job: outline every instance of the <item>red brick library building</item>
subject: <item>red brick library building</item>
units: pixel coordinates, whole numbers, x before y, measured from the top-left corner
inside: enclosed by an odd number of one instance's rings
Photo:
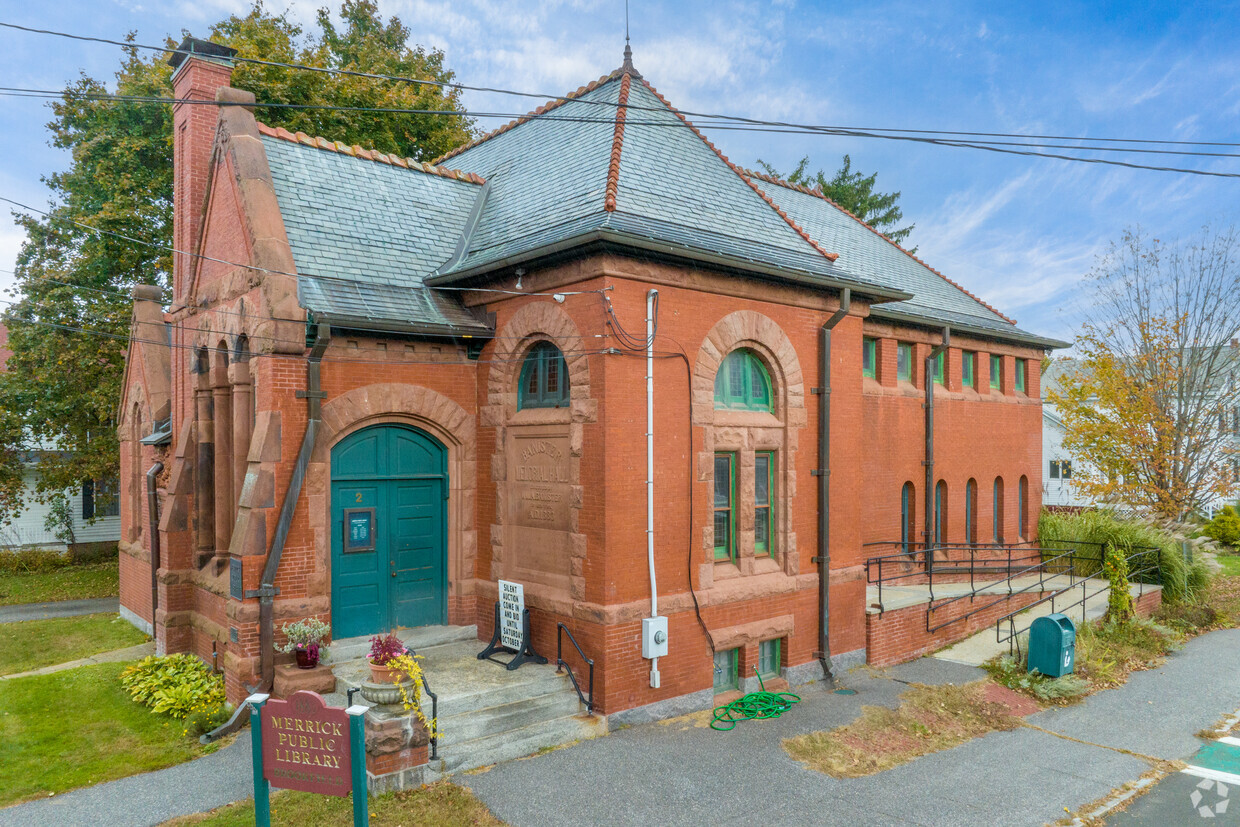
[[[281,624],[313,615],[329,622],[338,640],[415,626],[477,626],[480,650],[491,634],[499,579],[522,584],[536,648],[554,657],[558,622],[565,625],[596,664],[595,705],[612,720],[645,720],[710,705],[715,692],[758,670],[800,684],[866,661],[866,558],[925,543],[1008,544],[1034,539],[1041,492],[1040,360],[1057,342],[1030,333],[817,193],[736,167],[625,60],[623,67],[429,164],[259,124],[245,105],[175,107],[175,267],[172,294],[138,288],[123,407],[121,603],[132,620],[152,626],[160,651],[216,656],[233,702],[270,683]],[[252,104],[253,95],[230,87],[231,49],[192,39],[173,60],[176,99]],[[666,617],[666,655],[643,658],[643,619]],[[345,523],[363,520],[368,541],[352,547]]]

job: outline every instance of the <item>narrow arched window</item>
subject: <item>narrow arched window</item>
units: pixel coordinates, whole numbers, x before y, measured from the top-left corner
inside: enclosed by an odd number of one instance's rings
[[[1022,540],[1028,538],[1028,516],[1027,512],[1028,504],[1028,484],[1027,477],[1022,475],[1020,478],[1018,486],[1018,534]]]
[[[914,552],[915,522],[915,491],[912,482],[906,482],[902,489],[901,500],[901,544],[903,553],[908,554]]]
[[[738,349],[729,354],[722,363],[716,378],[714,399],[716,409],[725,409],[773,412],[773,398],[771,381],[766,368],[752,350]]]
[[[947,486],[945,481],[941,480],[936,484],[934,505],[935,509],[935,530],[934,537],[936,545],[942,545],[946,540],[947,533],[946,520]]]
[[[552,343],[544,341],[534,345],[525,357],[520,374],[518,393],[518,410],[529,408],[552,408],[567,407],[569,400],[568,373],[565,359],[561,351]]]
[[[993,540],[996,545],[1004,542],[1004,500],[1003,481],[1001,477],[995,477],[993,491]]]
[[[965,508],[965,540],[971,545],[976,545],[977,541],[976,519],[977,509],[977,482],[973,479],[969,479],[966,485]]]

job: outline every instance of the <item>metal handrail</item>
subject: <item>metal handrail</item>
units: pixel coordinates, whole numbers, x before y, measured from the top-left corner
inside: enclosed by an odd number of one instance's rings
[[[1015,626],[1015,617],[1050,600],[1052,613],[1056,611],[1055,602],[1059,597],[1076,588],[1076,584],[1071,584],[995,620],[996,643],[1008,642],[1010,652],[1018,649],[1018,635],[1026,631],[1028,627],[1017,632]],[[1083,593],[1079,599],[1059,610],[1064,613],[1080,605],[1082,612],[1082,623],[1086,622],[1087,604],[1088,599],[1108,590],[1110,585],[1105,585],[1092,592],[1088,592],[1089,578],[1083,576],[1079,584]],[[1161,589],[1161,557],[1155,553],[1153,565],[1129,572],[1129,578],[1139,575],[1155,574]],[[1129,563],[1152,551],[1157,552],[1156,547],[1132,547],[1138,549],[1124,558]],[[1138,599],[1144,596],[1146,582],[1136,581],[1138,588]],[[1002,627],[1005,621],[1008,625],[1008,634],[1004,637]]]
[[[968,573],[970,580],[970,592],[976,591],[975,579],[978,572],[992,570],[1004,572],[1010,577],[1013,564],[1013,552],[1018,550],[1026,553],[1035,552],[1040,560],[1043,549],[1039,546],[1033,546],[1029,540],[1018,543],[1002,544],[943,544],[932,546],[927,550],[928,555],[941,551],[947,557],[935,561],[935,566],[908,571],[908,565],[917,565],[913,554],[902,552],[871,557],[866,560],[867,581],[878,586],[880,611],[884,604],[882,597],[883,584],[910,578],[926,579],[933,602],[935,576],[956,576],[962,573]],[[977,559],[980,552],[1006,551],[1006,557],[996,559],[988,558]],[[904,546],[901,541],[868,542],[865,546],[885,545]],[[890,565],[898,566],[896,574],[884,574],[884,568]],[[951,557],[953,551],[967,551],[967,557]]]
[[[438,728],[437,701],[437,695],[430,688],[424,673],[421,676],[421,681],[425,694],[430,697],[432,705],[432,714],[431,719],[433,723],[433,727],[430,736],[430,760],[437,760],[437,747],[438,737],[436,733]]]
[[[582,703],[586,705],[588,715],[593,715],[594,673],[594,661],[586,656],[571,632],[563,622],[557,622],[557,674],[567,669],[567,673]],[[589,669],[589,699],[583,694],[579,683],[571,667],[562,657],[562,644],[563,634],[567,634],[570,641],[580,657],[587,665]]]

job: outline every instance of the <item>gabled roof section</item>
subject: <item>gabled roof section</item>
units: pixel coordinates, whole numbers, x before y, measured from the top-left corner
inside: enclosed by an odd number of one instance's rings
[[[450,259],[484,187],[478,176],[260,125],[262,140],[299,278],[300,305],[343,326],[393,325],[416,332],[471,335],[489,332],[489,327],[454,296],[424,287],[423,278]]]
[[[447,283],[548,250],[594,240],[627,243],[824,286],[853,286],[880,300],[905,297],[904,293],[835,264],[836,254],[820,244],[634,71],[624,67],[443,157],[461,169],[485,177],[492,189],[466,254],[447,272],[430,280],[432,284]]]

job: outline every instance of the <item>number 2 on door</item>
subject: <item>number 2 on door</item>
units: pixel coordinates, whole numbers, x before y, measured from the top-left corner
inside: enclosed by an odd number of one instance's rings
[[[363,499],[363,495],[360,491],[355,493],[355,502],[361,504]]]

